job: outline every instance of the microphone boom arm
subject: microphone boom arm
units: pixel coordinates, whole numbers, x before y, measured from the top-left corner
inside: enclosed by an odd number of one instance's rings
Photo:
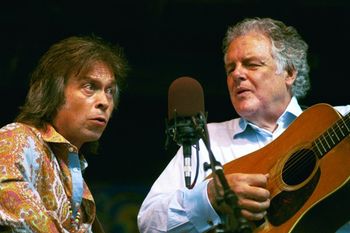
[[[213,173],[217,176],[220,183],[224,192],[223,196],[220,197],[217,183],[215,178],[213,179],[216,189],[216,193],[219,198],[217,200],[219,206],[222,202],[226,202],[230,208],[231,206],[236,221],[229,221],[229,223],[226,227],[226,232],[233,233],[248,233],[252,232],[251,226],[247,220],[241,215],[240,209],[237,204],[238,199],[234,192],[230,188],[226,178],[225,177],[222,166],[220,162],[216,160],[211,149],[208,131],[204,114],[200,114],[200,118],[205,122],[204,127],[196,126],[195,129],[197,129],[200,134],[203,141],[207,149],[209,156],[210,164],[204,164],[204,170],[211,169]]]

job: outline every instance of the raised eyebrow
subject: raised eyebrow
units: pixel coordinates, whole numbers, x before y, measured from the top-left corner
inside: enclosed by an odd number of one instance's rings
[[[93,78],[89,76],[83,75],[81,76],[79,76],[77,80],[80,82],[95,82],[97,81]]]
[[[78,77],[78,81],[81,82],[90,82],[96,84],[100,83],[99,79],[94,78],[90,76],[85,75],[83,76]],[[108,85],[112,86],[116,86],[117,84],[116,80],[114,78]]]

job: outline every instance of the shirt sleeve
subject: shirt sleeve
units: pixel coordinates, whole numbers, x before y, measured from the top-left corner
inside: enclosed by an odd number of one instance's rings
[[[207,185],[209,180],[206,180],[203,172],[199,172],[197,184],[191,189],[186,188],[184,183],[183,168],[183,161],[182,150],[180,149],[176,156],[175,156],[155,182],[143,203],[138,214],[138,224],[140,232],[156,233],[157,232],[186,232],[191,233],[208,231],[220,222],[220,218],[210,204],[207,194]],[[194,174],[194,166],[192,166],[192,174]]]
[[[12,228],[14,232],[63,232],[57,229],[55,221],[45,209],[41,199],[34,187],[38,169],[40,168],[40,162],[37,160],[39,155],[35,153],[33,138],[20,132],[15,128],[14,130],[0,131],[0,225]]]
[[[344,116],[350,113],[350,105],[345,105],[343,106],[336,106],[334,107],[338,112]]]

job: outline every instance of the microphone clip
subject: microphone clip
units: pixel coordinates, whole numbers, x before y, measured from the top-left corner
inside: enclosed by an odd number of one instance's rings
[[[167,141],[166,146],[168,143],[169,137],[175,142],[179,145],[194,145],[202,136],[204,132],[204,128],[205,126],[206,120],[203,114],[199,113],[193,116],[187,117],[183,116],[179,117],[175,109],[174,112],[174,118],[166,122],[166,129]]]
[[[184,162],[184,175],[186,187],[190,189],[192,188],[195,182],[191,185],[191,173],[192,167],[191,163],[192,149],[192,145],[197,145],[197,151],[198,149],[199,139],[201,139],[203,134],[205,131],[204,129],[206,122],[204,115],[201,113],[188,117],[184,116],[179,117],[175,109],[173,116],[175,117],[168,122],[166,122],[166,133],[167,137],[166,142],[166,148],[169,142],[169,137],[180,146],[182,146],[183,150]],[[196,175],[197,178],[197,172]]]

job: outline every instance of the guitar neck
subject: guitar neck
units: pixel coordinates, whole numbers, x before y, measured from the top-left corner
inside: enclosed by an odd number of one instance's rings
[[[315,140],[312,147],[314,152],[317,154],[318,158],[322,158],[325,154],[333,148],[346,137],[349,135],[350,131],[350,113],[348,113],[348,114],[334,123],[328,130]]]

